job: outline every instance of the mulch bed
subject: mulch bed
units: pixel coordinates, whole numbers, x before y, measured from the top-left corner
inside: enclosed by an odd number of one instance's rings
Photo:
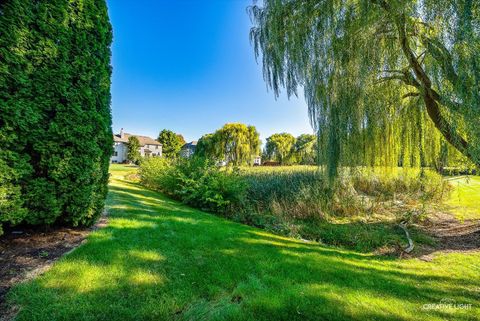
[[[29,228],[17,228],[7,231],[0,238],[0,316],[14,313],[8,310],[5,301],[5,297],[9,289],[14,285],[18,283],[31,278],[43,272],[55,261],[66,253],[74,249],[84,242],[88,234],[92,231],[106,225],[106,216],[103,216],[95,226],[90,228],[52,228],[42,231]]]

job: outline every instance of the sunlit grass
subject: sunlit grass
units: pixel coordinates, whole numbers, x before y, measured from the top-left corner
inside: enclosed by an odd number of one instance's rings
[[[454,189],[449,199],[446,203],[450,206],[449,210],[459,219],[480,219],[480,177],[476,176],[471,176],[465,177],[454,177],[448,179]]]
[[[114,164],[110,164],[110,172],[112,177],[115,178],[124,178],[126,175],[131,174],[136,172],[138,168],[138,166],[134,165]]]
[[[120,178],[129,169],[113,166],[108,204],[109,226],[91,234],[88,242],[56,263],[47,273],[14,289],[9,296],[9,302],[20,307],[18,320],[351,320],[477,320],[480,313],[480,254],[439,254],[430,263],[417,259],[401,260],[330,247],[274,235],[262,230],[231,222],[185,206]],[[472,305],[469,309],[452,308],[426,309],[426,304],[437,304],[443,302]]]

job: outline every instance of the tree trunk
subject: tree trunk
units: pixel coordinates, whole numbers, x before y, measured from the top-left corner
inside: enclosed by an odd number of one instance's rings
[[[438,101],[439,98],[437,93],[431,88],[431,81],[409,46],[406,30],[406,21],[405,14],[395,18],[399,34],[400,45],[405,56],[420,86],[418,88],[421,92],[426,107],[427,113],[435,126],[449,143],[465,156],[473,162],[476,166],[480,167],[480,160],[476,159],[470,152],[468,143],[457,130],[453,128],[449,121],[443,116]]]
[[[409,45],[406,29],[406,18],[404,13],[400,14],[393,12],[388,2],[384,0],[370,0],[374,3],[381,6],[393,19],[398,30],[400,46],[415,76],[415,82],[407,83],[418,88],[422,94],[428,114],[435,126],[449,143],[465,156],[473,162],[476,166],[480,168],[480,160],[472,155],[469,148],[469,143],[462,137],[458,131],[454,129],[448,120],[442,115],[439,104],[441,97],[431,88],[431,81],[419,62]]]

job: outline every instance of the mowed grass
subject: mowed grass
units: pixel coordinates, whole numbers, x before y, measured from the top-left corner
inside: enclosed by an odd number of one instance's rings
[[[480,177],[476,176],[470,176],[454,177],[448,179],[454,189],[448,201],[446,202],[449,207],[449,209],[458,219],[480,219]]]
[[[430,263],[416,259],[402,260],[334,248],[273,235],[264,231],[236,223],[187,207],[121,178],[123,169],[114,165],[108,200],[109,222],[107,227],[91,234],[87,243],[60,260],[46,273],[13,289],[9,296],[9,303],[19,307],[18,320],[480,320],[480,253],[462,254],[458,253],[438,254]]]

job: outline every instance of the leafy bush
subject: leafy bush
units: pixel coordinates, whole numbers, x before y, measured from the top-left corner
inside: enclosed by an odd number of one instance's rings
[[[167,192],[167,188],[166,188],[161,180],[166,178],[170,176],[170,173],[166,173],[171,169],[171,163],[164,158],[157,157],[149,158],[142,162],[138,172],[141,180],[142,184],[151,189],[158,189],[164,192]]]
[[[170,163],[163,159],[154,158],[146,160],[141,164],[139,173],[141,181],[146,186],[163,192],[189,205],[208,211],[227,215],[232,212],[234,208],[238,208],[244,198],[245,190],[245,185],[235,170],[219,168],[215,164],[208,160],[203,158],[196,157],[190,160],[180,160],[174,163]]]
[[[112,36],[105,0],[82,0],[22,1],[8,0],[0,2],[0,97],[0,224],[14,225],[24,222],[31,224],[43,224],[62,223],[74,226],[93,223],[102,211],[107,191],[109,159],[112,151],[112,143],[110,100],[110,47]]]

